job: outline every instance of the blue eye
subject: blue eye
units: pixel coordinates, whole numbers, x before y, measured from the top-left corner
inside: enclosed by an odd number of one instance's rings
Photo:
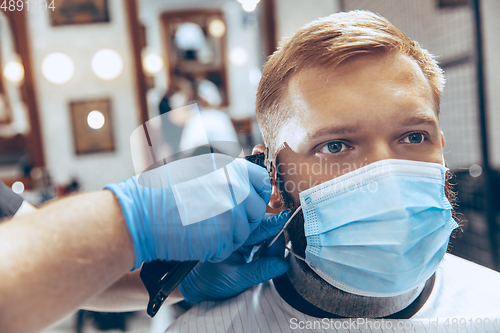
[[[411,133],[401,140],[401,142],[405,143],[416,144],[422,143],[425,139],[423,133],[417,132],[413,133]]]
[[[330,142],[323,146],[320,150],[321,153],[328,153],[335,154],[340,152],[346,149],[347,147],[345,143],[338,141],[333,141],[335,142]]]

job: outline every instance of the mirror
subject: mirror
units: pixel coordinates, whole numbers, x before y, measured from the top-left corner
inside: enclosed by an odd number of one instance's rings
[[[223,18],[222,12],[215,10],[205,10],[203,11],[177,11],[167,12],[162,15],[162,23],[164,31],[164,38],[168,67],[169,89],[172,93],[182,92],[189,101],[195,99],[209,107],[228,106],[226,68],[226,25]],[[172,109],[177,106],[175,102],[171,104]]]

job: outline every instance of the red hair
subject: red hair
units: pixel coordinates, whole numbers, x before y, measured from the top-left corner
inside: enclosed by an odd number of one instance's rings
[[[294,75],[305,68],[322,67],[331,69],[348,59],[358,55],[382,52],[399,51],[409,56],[416,61],[430,85],[436,100],[437,112],[439,117],[439,105],[445,80],[442,69],[438,65],[434,57],[425,49],[421,48],[417,42],[410,39],[386,19],[381,16],[368,11],[355,11],[336,13],[309,23],[297,31],[293,37],[284,39],[279,44],[278,48],[269,58],[264,68],[257,92],[256,111],[256,116],[266,144],[270,149],[273,160],[277,153],[276,140],[276,134],[290,115],[286,100],[289,82]]]

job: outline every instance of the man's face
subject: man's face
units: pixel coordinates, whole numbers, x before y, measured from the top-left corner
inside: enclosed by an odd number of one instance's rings
[[[278,136],[278,144],[283,146],[277,157],[281,193],[286,206],[294,207],[298,206],[300,192],[368,164],[385,159],[400,159],[439,163],[443,163],[444,138],[440,130],[436,112],[437,107],[431,87],[416,62],[405,54],[392,53],[365,55],[351,59],[332,70],[324,69],[306,69],[297,74],[290,82],[288,100],[291,112],[290,120],[283,125]],[[302,221],[292,224],[289,234],[296,249],[303,253],[305,246]],[[275,187],[271,206],[277,209],[281,201]]]

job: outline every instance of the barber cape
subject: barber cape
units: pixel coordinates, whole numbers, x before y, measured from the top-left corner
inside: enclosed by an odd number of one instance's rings
[[[195,305],[172,323],[166,332],[233,333],[278,332],[376,332],[492,332],[500,332],[500,273],[447,253],[436,272],[436,279],[432,292],[423,306],[410,320],[416,323],[414,328],[408,329],[409,324],[402,321],[400,330],[396,321],[391,321],[392,328],[376,326],[370,329],[370,324],[359,321],[357,326],[356,319],[325,319],[308,316],[296,310],[285,302],[277,292],[272,281],[257,285],[234,297],[223,301],[206,301]],[[486,318],[490,318],[489,328],[472,326],[466,326],[475,323],[485,325]],[[460,328],[460,321],[464,317],[466,324],[465,328]],[[339,321],[346,321],[343,325]],[[456,323],[455,329],[452,323]]]

